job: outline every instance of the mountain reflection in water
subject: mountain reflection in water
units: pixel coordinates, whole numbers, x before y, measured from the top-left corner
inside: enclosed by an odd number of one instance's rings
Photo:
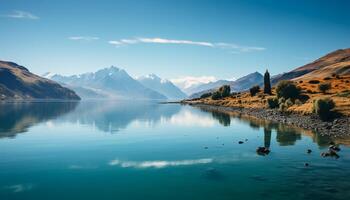
[[[215,121],[224,126],[232,126],[232,120],[237,120],[248,125],[254,130],[258,131],[263,127],[264,141],[264,147],[270,147],[272,138],[272,131],[276,132],[276,140],[280,146],[287,146],[294,145],[296,141],[301,140],[302,134],[310,136],[320,147],[327,147],[330,141],[346,145],[350,144],[349,138],[331,138],[327,136],[322,136],[312,131],[303,130],[298,128],[271,122],[244,115],[221,112],[214,110],[210,110],[204,107],[198,107],[201,109],[187,109],[186,107],[175,104],[169,104],[165,105],[150,101],[127,101],[84,101],[80,102],[44,102],[0,103],[0,138],[9,137],[14,137],[19,133],[27,132],[30,127],[49,120],[55,120],[55,122],[67,122],[93,126],[102,131],[113,133],[125,128],[134,121],[145,122],[151,126],[155,126],[159,123],[169,122],[171,124],[186,126],[196,126],[209,127],[214,125]]]
[[[33,125],[53,119],[68,113],[74,110],[79,102],[9,102],[7,103],[0,103],[0,138],[7,137],[15,137],[16,134],[25,132]]]

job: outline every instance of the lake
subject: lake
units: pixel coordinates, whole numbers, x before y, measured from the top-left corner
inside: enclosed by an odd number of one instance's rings
[[[80,102],[52,102],[0,103],[0,200],[24,199],[28,200],[55,199],[235,199],[318,199],[350,199],[350,138],[337,139],[324,137],[312,132],[242,116],[235,116],[177,104],[159,104],[154,102],[96,101],[84,101]],[[338,159],[329,157],[324,158],[319,155],[327,149],[331,141],[341,144]],[[260,146],[270,147],[271,152],[267,155],[257,155],[256,148]],[[311,154],[306,153],[308,149],[312,150]]]

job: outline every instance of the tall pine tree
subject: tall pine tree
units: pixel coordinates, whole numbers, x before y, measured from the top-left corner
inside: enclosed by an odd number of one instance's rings
[[[271,88],[270,75],[267,69],[264,75],[264,93],[267,94],[271,94]]]

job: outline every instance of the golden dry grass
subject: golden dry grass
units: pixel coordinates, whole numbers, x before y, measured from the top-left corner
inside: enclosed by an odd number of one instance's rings
[[[343,76],[338,78],[336,77],[329,77],[325,79],[323,78],[317,78],[298,80],[293,81],[302,89],[302,93],[310,97],[305,103],[299,105],[295,104],[287,109],[289,111],[298,113],[303,114],[308,114],[312,112],[312,107],[314,99],[330,97],[335,102],[336,106],[335,110],[345,115],[350,116],[350,76]],[[213,105],[226,106],[231,107],[254,108],[267,108],[267,99],[275,96],[275,92],[273,89],[273,95],[267,95],[260,92],[252,97],[249,92],[245,92],[218,100],[212,100],[210,97],[208,98],[193,100],[189,101],[192,103],[203,103]],[[321,83],[330,83],[332,88],[325,94],[319,91],[318,86]],[[320,83],[316,84],[309,83],[310,80],[318,80]]]

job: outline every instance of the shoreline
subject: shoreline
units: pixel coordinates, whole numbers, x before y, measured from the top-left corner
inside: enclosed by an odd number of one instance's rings
[[[324,136],[340,137],[343,136],[350,136],[350,118],[345,116],[326,122],[320,120],[317,116],[312,114],[308,115],[302,115],[294,113],[282,113],[275,109],[257,108],[250,108],[232,107],[213,105],[201,103],[196,103],[183,101],[179,104],[189,105],[214,111],[225,112],[235,114],[242,114],[258,118],[259,119],[266,120],[270,121],[298,127],[301,128],[314,131]]]

